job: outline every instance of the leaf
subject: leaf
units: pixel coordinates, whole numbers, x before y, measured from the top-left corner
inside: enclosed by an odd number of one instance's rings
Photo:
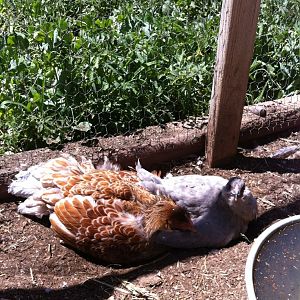
[[[82,47],[83,43],[82,39],[80,37],[76,37],[75,48],[77,50],[78,50]]]
[[[15,44],[15,39],[16,41],[15,36],[11,35],[7,37],[7,44],[10,45],[10,46]]]
[[[107,63],[104,65],[106,66],[114,72],[112,73],[119,74],[120,74],[119,71],[114,68],[111,64]]]
[[[275,68],[270,64],[267,64],[267,70],[269,74],[274,75],[275,75],[274,70],[275,72]]]
[[[36,41],[41,42],[45,41],[45,33],[41,31],[36,31],[33,33],[33,37]]]
[[[68,43],[71,43],[73,41],[74,37],[74,36],[72,32],[70,32],[63,35],[63,40]]]
[[[59,28],[63,31],[68,29],[68,22],[66,20],[62,19],[60,19],[59,22]]]
[[[92,124],[88,122],[80,122],[78,125],[73,127],[76,131],[77,130],[84,132],[89,132],[87,131],[91,130]]]
[[[3,101],[0,105],[0,108],[4,108],[2,109],[6,108],[7,105],[10,104],[14,106],[19,106],[27,110],[28,111],[27,107],[23,104],[21,103],[16,102],[8,100]]]
[[[111,26],[112,24],[113,23],[111,19],[97,19],[95,22],[95,24],[99,27],[103,29]]]

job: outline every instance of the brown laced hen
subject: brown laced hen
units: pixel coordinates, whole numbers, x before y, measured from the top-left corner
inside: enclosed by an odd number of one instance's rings
[[[175,204],[171,198],[152,194],[137,184],[138,180],[134,172],[118,170],[104,165],[102,170],[95,169],[90,161],[83,158],[81,164],[70,156],[53,159],[44,164],[37,165],[19,173],[9,187],[10,193],[27,198],[18,208],[19,213],[41,217],[50,213],[51,227],[66,244],[107,262],[124,264],[140,262],[155,256],[164,251],[164,246],[159,246],[154,243],[155,234],[161,230],[194,230],[190,217],[185,209]]]

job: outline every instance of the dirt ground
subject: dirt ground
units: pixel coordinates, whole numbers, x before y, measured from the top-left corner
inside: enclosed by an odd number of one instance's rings
[[[127,268],[116,266],[105,266],[79,254],[61,244],[50,229],[47,218],[41,221],[27,218],[16,213],[18,200],[5,200],[0,203],[0,299],[139,299],[247,299],[244,280],[244,270],[247,257],[253,241],[264,229],[277,220],[300,213],[300,156],[296,155],[277,159],[271,157],[277,150],[287,146],[300,145],[300,131],[267,141],[263,144],[258,143],[251,148],[240,148],[238,155],[232,164],[225,169],[209,169],[204,161],[195,157],[163,167],[175,174],[214,174],[226,177],[237,176],[242,177],[258,200],[259,212],[256,220],[250,224],[247,234],[223,249],[174,250],[148,264]]]

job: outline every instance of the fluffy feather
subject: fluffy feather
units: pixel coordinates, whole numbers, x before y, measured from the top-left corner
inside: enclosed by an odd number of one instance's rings
[[[153,195],[141,186],[137,185],[138,179],[135,172],[121,171],[107,160],[97,171],[90,161],[83,158],[80,163],[70,156],[63,156],[30,168],[26,171],[19,173],[9,187],[9,192],[28,198],[18,206],[19,213],[40,217],[50,214],[51,227],[63,241],[73,247],[100,259],[113,263],[135,263],[152,257],[164,251],[165,247],[159,246],[153,242],[153,237],[159,230],[194,230],[191,220],[185,209],[179,206],[169,197]]]
[[[21,171],[16,175],[16,179],[9,185],[8,192],[16,196],[20,197],[25,198],[29,197],[40,190],[42,186],[41,182],[39,181],[40,179],[43,175],[43,170],[40,165],[30,167],[27,171]]]
[[[169,174],[164,178],[160,178],[142,168],[139,161],[136,166],[137,175],[141,181],[138,183],[152,193],[158,195],[168,195],[179,205],[186,208],[192,217],[192,220],[197,231],[184,233],[179,231],[167,232],[161,231],[156,238],[156,242],[166,245],[179,248],[212,247],[221,247],[227,245],[230,241],[239,237],[241,233],[245,233],[249,222],[256,218],[257,210],[257,202],[241,178],[233,177],[228,180],[218,176],[187,175],[181,176],[173,176]]]

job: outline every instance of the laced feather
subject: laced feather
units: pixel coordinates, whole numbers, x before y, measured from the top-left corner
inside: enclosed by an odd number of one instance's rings
[[[21,195],[28,198],[18,206],[19,213],[32,215],[39,217],[50,214],[51,227],[63,241],[73,247],[98,258],[111,262],[124,263],[136,262],[144,259],[148,259],[164,251],[164,247],[155,247],[152,241],[152,236],[157,230],[168,229],[168,221],[176,204],[171,200],[154,195],[137,184],[139,180],[134,171],[120,171],[118,167],[106,159],[100,169],[95,169],[90,160],[82,159],[81,163],[71,156],[63,156],[30,168],[26,171],[20,172],[9,188],[12,193]]]
[[[52,159],[45,163],[41,163],[31,167],[24,171],[19,172],[8,188],[8,192],[18,197],[27,198],[24,202],[19,205],[18,212],[22,214],[32,215],[40,218],[44,215],[49,215],[53,210],[54,206],[59,200],[63,198],[61,187],[66,185],[67,182],[70,177],[83,174],[95,170],[95,169],[91,161],[83,158],[81,164],[73,157],[65,153],[62,157]]]

